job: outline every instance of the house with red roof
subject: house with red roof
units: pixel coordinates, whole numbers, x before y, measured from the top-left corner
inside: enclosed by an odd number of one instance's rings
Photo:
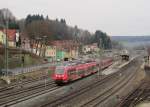
[[[6,35],[7,35],[8,45],[10,47],[16,47],[16,34],[17,30],[15,29],[6,29],[8,30],[3,29],[5,30],[0,30],[1,31]]]
[[[8,45],[11,47],[16,47],[16,39],[15,41],[16,35],[16,30],[14,29],[9,29],[7,30],[8,40]]]

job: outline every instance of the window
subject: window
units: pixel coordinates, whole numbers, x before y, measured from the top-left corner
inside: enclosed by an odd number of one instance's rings
[[[70,75],[72,74],[76,74],[76,70],[74,69],[68,71]]]
[[[64,68],[60,67],[56,67],[55,73],[58,74],[63,74],[64,72]]]

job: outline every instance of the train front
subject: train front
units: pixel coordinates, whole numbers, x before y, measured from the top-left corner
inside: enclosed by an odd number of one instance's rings
[[[65,83],[67,82],[68,78],[66,71],[66,68],[63,66],[57,66],[55,70],[53,78],[56,84],[60,84]]]

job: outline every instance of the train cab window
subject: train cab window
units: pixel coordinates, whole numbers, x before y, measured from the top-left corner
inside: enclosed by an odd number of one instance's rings
[[[58,74],[64,74],[64,68],[58,67],[56,67],[55,73]]]

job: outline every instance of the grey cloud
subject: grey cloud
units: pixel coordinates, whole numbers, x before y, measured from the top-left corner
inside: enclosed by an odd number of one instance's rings
[[[46,15],[48,14],[50,18],[54,19],[57,18],[65,18],[69,24],[73,26],[76,25],[84,29],[87,29],[93,32],[97,29],[100,29],[106,32],[110,35],[146,35],[150,34],[150,19],[150,15],[148,12],[150,9],[150,5],[149,7],[150,1],[148,0],[0,0],[0,7],[3,8],[8,8],[13,12],[16,17],[20,18],[24,18],[27,14],[31,13],[37,13]]]

